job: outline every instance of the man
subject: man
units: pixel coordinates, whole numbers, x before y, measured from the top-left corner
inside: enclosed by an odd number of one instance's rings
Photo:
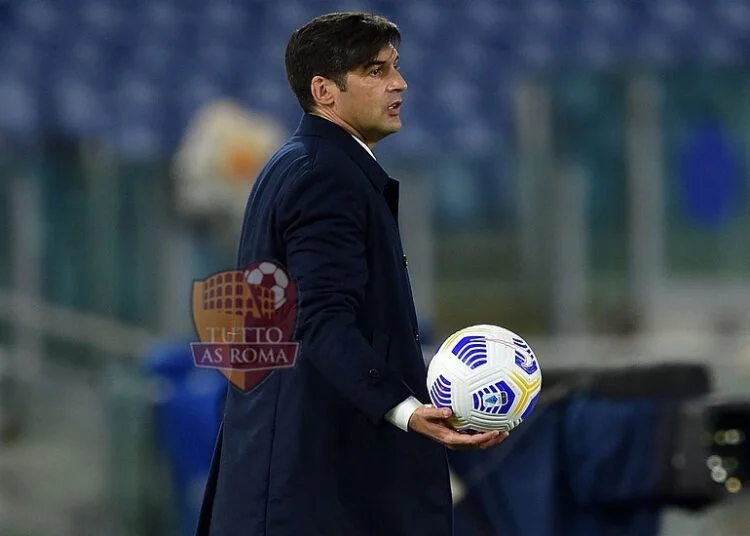
[[[239,268],[269,257],[285,265],[297,283],[300,300],[296,337],[301,349],[295,367],[275,371],[246,395],[230,389],[198,530],[201,536],[444,536],[452,535],[452,504],[445,448],[482,448],[499,443],[506,436],[495,432],[472,436],[456,432],[448,425],[449,411],[430,407],[414,306],[397,224],[398,185],[377,163],[370,150],[380,139],[401,129],[400,108],[406,84],[398,69],[399,29],[382,17],[355,12],[317,17],[293,34],[286,49],[287,78],[305,114],[295,135],[271,157],[251,191],[239,247]]]

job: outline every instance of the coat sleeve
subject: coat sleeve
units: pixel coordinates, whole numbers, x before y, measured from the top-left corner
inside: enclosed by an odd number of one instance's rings
[[[332,170],[307,171],[288,188],[280,202],[278,219],[281,235],[285,244],[287,269],[297,285],[299,300],[297,339],[300,344],[300,359],[309,361],[336,390],[375,423],[380,422],[386,412],[412,395],[409,388],[387,364],[384,356],[378,356],[356,325],[357,312],[363,304],[368,277],[366,225],[366,195],[349,179]]]

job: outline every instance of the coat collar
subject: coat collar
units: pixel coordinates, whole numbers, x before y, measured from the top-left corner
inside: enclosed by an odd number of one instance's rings
[[[383,193],[389,181],[393,181],[377,162],[346,130],[332,122],[321,117],[305,113],[294,136],[303,136],[322,137],[333,141],[345,151],[359,166],[365,173],[378,191]]]

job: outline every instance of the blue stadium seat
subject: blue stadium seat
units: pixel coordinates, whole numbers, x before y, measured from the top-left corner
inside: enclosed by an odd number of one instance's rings
[[[498,58],[491,48],[481,41],[467,37],[459,41],[452,43],[447,51],[446,58],[451,66],[455,66],[460,71],[473,78],[482,77],[497,68],[499,63]]]
[[[297,28],[301,26],[310,19],[323,13],[319,6],[314,3],[303,0],[285,0],[281,2],[270,3],[267,9],[266,16],[267,31],[273,32],[280,39],[285,41],[288,36]]]
[[[118,66],[114,64],[104,44],[86,35],[79,39],[72,39],[56,52],[57,71],[61,71],[61,76],[80,76],[92,80],[98,80],[102,81],[108,79],[118,71]]]
[[[139,33],[156,37],[163,42],[178,45],[191,35],[187,12],[176,3],[168,0],[152,0],[141,5],[136,16],[138,23]]]
[[[74,30],[98,40],[114,43],[124,44],[132,40],[135,22],[134,17],[129,16],[130,10],[126,8],[124,4],[116,0],[82,0],[76,8],[79,13],[79,21]]]
[[[750,2],[739,0],[717,0],[711,4],[713,8],[712,19],[712,24],[724,34],[747,41],[750,37]],[[705,15],[700,18],[704,19]]]
[[[295,28],[322,11],[317,4],[299,0],[250,0],[240,3],[229,0],[40,0],[22,2],[0,1],[0,78],[11,101],[23,102],[16,111],[7,103],[0,103],[7,124],[32,124],[22,119],[52,110],[67,127],[86,130],[107,120],[97,121],[92,114],[107,113],[105,102],[127,75],[154,87],[170,121],[162,126],[165,136],[180,129],[197,105],[214,96],[232,96],[253,107],[276,116],[294,129],[300,113],[286,84],[283,62],[286,39]],[[342,0],[330,4],[330,10],[372,10],[393,18],[403,30],[402,68],[409,84],[403,118],[414,130],[404,134],[415,151],[424,146],[446,145],[469,139],[486,140],[488,128],[504,131],[512,120],[508,103],[518,76],[549,69],[607,69],[621,62],[646,62],[658,67],[681,62],[702,61],[717,65],[740,65],[746,63],[750,46],[750,0],[628,0],[530,0],[520,3],[474,0],[458,3],[451,0]],[[90,93],[96,105],[84,113],[77,103]],[[471,117],[482,117],[484,123],[474,127],[468,122]]]
[[[33,40],[18,32],[13,31],[3,35],[0,38],[0,50],[4,51],[0,57],[0,70],[5,71],[11,71],[16,74],[28,79],[33,79],[40,75],[46,65],[44,54],[44,48]]]
[[[218,98],[222,98],[222,93],[219,87],[207,80],[200,73],[196,73],[193,77],[185,80],[180,86],[175,88],[172,98],[179,109],[179,114],[185,121],[204,105]]]
[[[446,70],[440,84],[432,88],[433,102],[436,112],[445,117],[448,122],[448,126],[454,126],[466,116],[480,116],[487,105],[479,87],[471,82],[467,76]]]
[[[621,2],[617,0],[599,0],[595,2],[582,2],[581,9],[581,28],[597,28],[608,31],[616,31],[620,28],[632,24],[633,14],[626,3]]]
[[[190,55],[190,60],[184,62],[185,67],[190,70],[193,74],[197,74],[209,81],[223,88],[227,83],[238,76],[238,66],[236,60],[237,55],[235,50],[225,45],[216,43],[210,44],[206,44],[200,45],[189,51]]]
[[[614,64],[621,59],[624,51],[617,41],[617,36],[612,36],[607,30],[595,25],[590,25],[582,31],[575,48],[571,53],[573,62],[587,65],[595,69],[602,68],[606,68]]]
[[[149,39],[138,43],[130,48],[120,67],[121,72],[138,72],[149,79],[166,83],[170,81],[174,83],[176,72],[180,67],[179,60],[180,56],[177,48],[172,46],[157,39]]]
[[[505,34],[514,27],[517,16],[514,9],[505,3],[497,2],[493,0],[478,0],[467,2],[462,6],[462,10],[464,17],[464,28],[470,31],[471,35],[479,38],[488,43],[492,43],[498,38],[502,39]]]
[[[452,144],[459,153],[474,157],[489,154],[498,153],[502,150],[503,137],[499,126],[490,124],[485,118],[474,116],[476,117],[467,117],[466,120],[451,131]]]
[[[21,33],[35,38],[41,41],[52,42],[69,27],[71,23],[77,22],[73,13],[63,10],[61,6],[52,0],[39,0],[32,2],[20,2],[16,5],[15,18],[18,25],[18,29]]]
[[[141,121],[159,115],[164,108],[164,97],[162,93],[162,88],[147,78],[141,77],[136,73],[129,74],[125,73],[119,80],[116,88],[112,93],[111,103],[115,114]]]
[[[380,143],[377,150],[384,155],[403,158],[426,157],[434,157],[438,155],[442,152],[442,143],[438,135],[432,130],[426,127],[420,122],[418,118],[410,118],[407,112],[404,118],[402,129],[397,136],[387,138]]]
[[[283,79],[279,77],[258,77],[246,81],[242,94],[247,104],[252,108],[264,113],[275,115],[277,112],[281,120],[292,105],[296,105],[296,100],[294,95],[291,90]]]
[[[39,116],[38,101],[34,98],[36,94],[35,88],[27,83],[22,77],[14,77],[11,73],[0,73],[0,129],[7,133],[15,135],[27,140],[32,139],[39,134],[41,120]]]
[[[106,128],[105,120],[111,112],[107,105],[105,95],[94,86],[84,79],[79,79],[71,76],[58,79],[55,85],[50,88],[51,98],[53,99],[58,126],[65,134],[88,137],[102,133]]]
[[[741,47],[737,41],[725,33],[719,28],[705,28],[696,36],[701,44],[698,57],[713,65],[722,66],[740,64],[743,60],[743,55]]]
[[[409,24],[414,31],[421,31],[428,34],[432,33],[446,24],[446,20],[452,7],[449,3],[443,2],[436,2],[428,0],[417,0],[409,3],[404,3],[399,6],[399,16],[404,24]]]
[[[167,148],[164,143],[163,129],[161,125],[155,124],[152,122],[145,122],[141,123],[129,121],[118,125],[117,128],[112,130],[110,139],[113,147],[120,154],[127,158],[138,159],[148,159],[162,155]]]
[[[258,30],[257,17],[254,17],[248,8],[240,3],[223,0],[207,2],[195,13],[197,19],[195,27],[196,40],[201,44],[222,44],[226,46],[240,46],[248,42],[248,36],[252,36]]]

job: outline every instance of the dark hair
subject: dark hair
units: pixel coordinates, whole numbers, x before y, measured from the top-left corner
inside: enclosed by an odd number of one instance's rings
[[[310,21],[293,33],[287,45],[285,55],[285,63],[288,82],[305,112],[311,111],[314,103],[310,88],[312,77],[319,75],[334,81],[342,91],[346,90],[345,79],[347,73],[355,69],[365,66],[379,54],[381,50],[390,44],[398,46],[401,39],[400,31],[394,23],[379,15],[359,12],[346,12],[325,14]]]

